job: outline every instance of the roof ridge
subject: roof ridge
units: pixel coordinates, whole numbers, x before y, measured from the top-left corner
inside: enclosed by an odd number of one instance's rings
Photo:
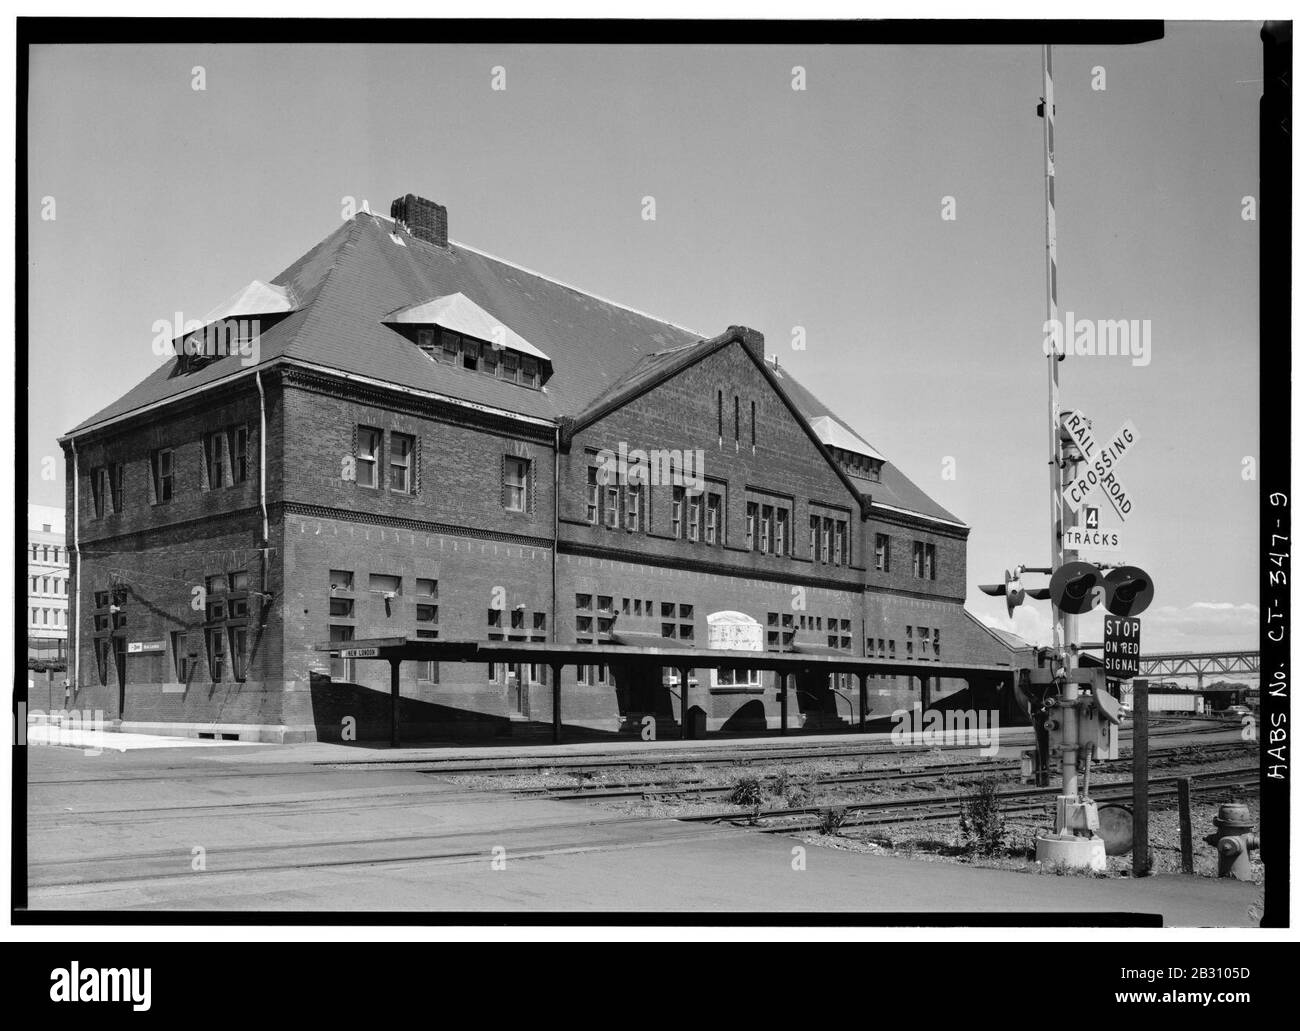
[[[600,302],[693,335],[701,339],[707,339],[706,335],[696,330],[602,296],[554,277],[456,240],[447,241],[457,247],[559,286]]]

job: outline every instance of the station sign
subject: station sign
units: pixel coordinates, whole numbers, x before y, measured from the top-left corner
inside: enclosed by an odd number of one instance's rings
[[[155,641],[139,641],[127,642],[127,654],[161,654],[165,652],[166,648],[165,640],[157,640]]]
[[[360,647],[356,648],[344,648],[339,651],[339,658],[372,658],[379,657],[379,649],[376,647]]]
[[[1140,634],[1141,622],[1139,618],[1107,615],[1104,620],[1104,664],[1106,677],[1126,679],[1138,676],[1140,671]]]

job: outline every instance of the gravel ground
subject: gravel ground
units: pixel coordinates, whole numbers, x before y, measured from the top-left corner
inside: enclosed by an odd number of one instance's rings
[[[632,815],[669,819],[708,812],[746,814],[758,809],[798,808],[908,799],[924,802],[938,795],[968,795],[990,774],[980,771],[985,762],[976,756],[935,749],[910,755],[839,760],[813,759],[796,762],[742,762],[724,766],[693,765],[579,769],[557,768],[534,773],[455,776],[450,781],[476,790],[515,791],[546,788],[568,790],[616,788],[651,780],[659,782],[655,790],[671,789],[672,784],[733,787],[744,779],[759,778],[761,796],[748,804],[733,804],[724,796],[653,794],[634,799],[593,799],[590,803]],[[800,840],[823,847],[906,856],[925,861],[954,862],[1035,873],[1042,872],[1034,859],[1034,837],[1051,826],[1055,804],[1048,799],[1040,812],[1006,814],[1007,846],[996,855],[972,855],[962,846],[957,820],[895,823],[856,830],[847,826],[839,836],[793,831]],[[1194,746],[1151,758],[1151,778],[1184,774],[1199,776],[1258,763],[1258,748],[1248,747],[1234,753],[1208,752]],[[1152,806],[1149,831],[1155,873],[1178,873],[1181,869],[1177,807],[1159,799]],[[1202,839],[1214,830],[1212,822],[1220,803],[1229,800],[1225,791],[1197,794],[1194,781],[1192,803],[1194,868],[1197,875],[1217,877],[1217,855]],[[861,772],[922,769],[933,764],[970,763],[971,773],[952,773],[929,780],[840,785],[798,784],[802,780]],[[1131,780],[1131,768],[1104,763],[1093,767],[1090,784],[1098,786]],[[1129,876],[1131,856],[1109,856],[1106,876]],[[1006,791],[1020,787],[1018,771],[992,774]],[[1262,884],[1263,863],[1253,863],[1254,880]],[[1258,810],[1257,792],[1252,792],[1246,800]],[[785,782],[772,780],[784,774]]]

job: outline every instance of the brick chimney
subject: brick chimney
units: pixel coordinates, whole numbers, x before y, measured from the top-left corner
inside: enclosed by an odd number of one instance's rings
[[[391,207],[390,216],[406,225],[411,235],[441,247],[446,247],[448,243],[447,211],[444,206],[413,194],[408,194],[393,201]]]

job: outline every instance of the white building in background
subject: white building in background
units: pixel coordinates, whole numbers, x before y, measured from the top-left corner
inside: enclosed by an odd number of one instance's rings
[[[28,657],[47,660],[66,660],[69,622],[69,565],[66,541],[64,508],[29,504],[27,524],[27,589]]]

